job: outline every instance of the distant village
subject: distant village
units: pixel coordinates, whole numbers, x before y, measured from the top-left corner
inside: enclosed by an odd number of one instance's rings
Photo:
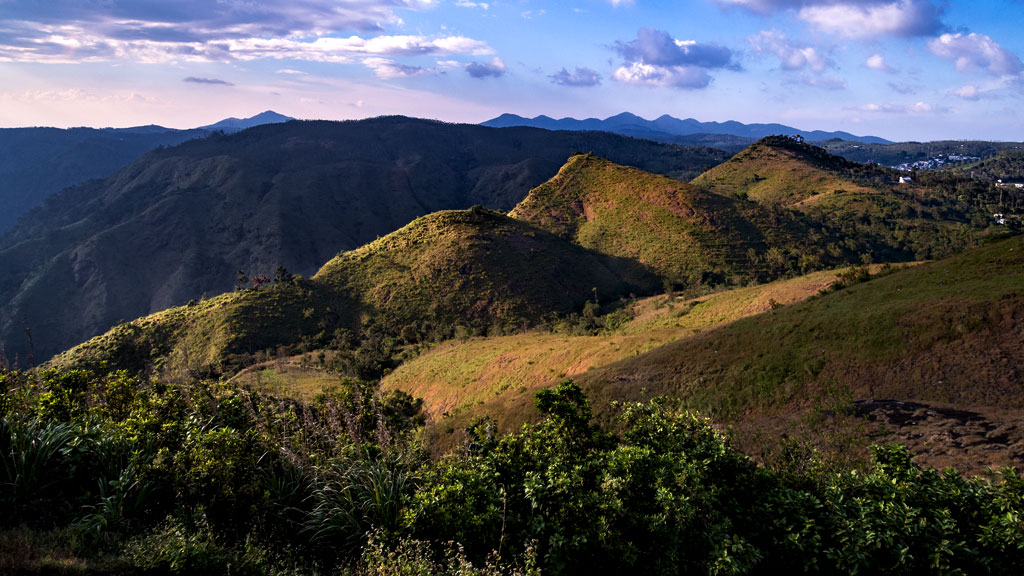
[[[947,168],[953,165],[959,165],[977,162],[981,160],[979,156],[959,155],[949,155],[942,157],[937,157],[891,166],[895,169],[900,171],[909,172],[916,170],[938,170]]]

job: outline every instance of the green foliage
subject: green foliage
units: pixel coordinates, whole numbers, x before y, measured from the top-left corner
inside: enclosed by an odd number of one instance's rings
[[[406,395],[380,395],[371,383],[350,381],[304,405],[218,384],[165,385],[136,383],[128,399],[124,375],[45,374],[37,377],[5,374],[6,382],[23,386],[0,423],[2,531],[29,521],[34,534],[67,529],[81,563],[115,556],[136,571],[148,573],[320,573],[334,570],[357,575],[446,574],[736,574],[808,572],[837,574],[1018,573],[1024,566],[1024,482],[1015,470],[1005,470],[987,479],[919,468],[902,446],[876,446],[872,468],[861,472],[826,467],[798,450],[767,468],[740,454],[710,421],[677,409],[665,399],[619,405],[615,435],[593,421],[588,397],[570,380],[536,395],[543,421],[511,435],[496,437],[493,421],[479,420],[469,429],[466,450],[431,461],[417,441],[418,403]],[[66,410],[50,410],[53,388],[75,389]],[[30,565],[22,552],[16,570]]]
[[[260,550],[245,549],[239,550],[221,543],[199,509],[187,522],[174,518],[168,518],[163,526],[144,536],[130,541],[126,548],[126,554],[137,568],[143,571],[170,574],[227,574],[252,575],[264,573],[260,565]]]

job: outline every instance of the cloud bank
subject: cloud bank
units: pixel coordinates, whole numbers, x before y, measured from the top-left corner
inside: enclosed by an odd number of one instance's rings
[[[735,63],[733,53],[729,48],[712,43],[708,44],[674,39],[667,32],[650,28],[641,28],[637,34],[637,38],[628,42],[617,41],[612,47],[625,62],[613,74],[614,79],[625,83],[693,89],[705,88],[712,82],[710,71],[720,69],[740,70],[739,64]]]
[[[577,67],[573,73],[568,72],[565,68],[549,76],[553,84],[575,87],[590,87],[600,85],[601,81],[601,76],[597,71],[587,68],[583,68]]]

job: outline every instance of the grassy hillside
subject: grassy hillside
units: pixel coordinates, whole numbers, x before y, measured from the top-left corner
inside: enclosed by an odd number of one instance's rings
[[[792,207],[819,202],[841,189],[843,193],[864,194],[877,193],[880,185],[895,183],[895,175],[828,154],[824,149],[783,136],[763,138],[730,159],[696,178],[692,183],[721,194],[741,195],[762,203]]]
[[[479,207],[464,211],[445,211],[422,217],[396,233],[330,260],[312,279],[358,297],[367,308],[387,313],[387,321],[402,324],[427,319],[436,322],[518,326],[523,321],[533,322],[550,312],[565,313],[577,310],[594,294],[613,299],[632,291],[649,292],[659,285],[657,278],[643,267],[624,259],[611,257],[581,248],[530,224]]]
[[[796,210],[837,239],[825,248],[830,254],[852,241],[860,242],[864,261],[883,262],[940,259],[975,245],[985,237],[1002,235],[1006,229],[993,223],[990,185],[960,175],[927,173],[910,183],[898,184],[897,172],[876,166],[858,164],[830,154],[821,148],[781,136],[765,138],[694,180],[693,184],[724,195],[750,199],[767,206],[782,206]]]
[[[78,366],[142,369],[150,368],[167,376],[228,375],[257,358],[282,352],[331,346],[339,330],[353,332],[372,321],[385,335],[398,336],[404,328],[450,331],[457,324],[482,332],[510,331],[533,325],[548,315],[573,313],[596,294],[613,299],[634,292],[650,291],[660,284],[654,275],[634,263],[589,251],[534,226],[482,208],[459,211],[444,211],[426,216],[377,241],[332,259],[312,278],[286,281],[258,289],[252,288],[175,308],[124,324],[55,358],[52,364],[62,368]]]
[[[741,445],[754,452],[786,435],[811,433],[817,442],[854,442],[831,447],[852,454],[870,441],[897,440],[908,444],[931,464],[981,472],[986,466],[1024,464],[1024,399],[1019,384],[1024,378],[1024,330],[1019,320],[1024,314],[1024,236],[973,249],[951,258],[885,274],[803,302],[777,308],[664,344],[636,356],[628,349],[617,362],[596,361],[575,378],[589,394],[598,412],[605,413],[612,401],[626,401],[666,395],[714,417],[721,424],[735,425]],[[462,402],[433,428],[433,437],[443,444],[455,437],[447,435],[479,415],[492,415],[508,430],[537,416],[530,397],[544,374],[527,363],[537,379],[516,376],[524,370],[516,359],[531,352],[569,375],[572,364],[558,365],[554,352],[574,348],[552,337],[547,353],[522,345],[499,348],[491,341],[478,342],[480,366],[467,366],[465,376],[458,377],[459,346],[429,354],[394,373],[411,389],[420,389],[421,380],[438,385],[422,393],[447,407],[444,400],[462,385],[476,402]],[[506,364],[520,381],[507,385],[487,376]],[[560,374],[551,372],[547,385],[557,380]],[[616,347],[606,341],[592,347]]]
[[[449,342],[438,346],[400,366],[382,381],[385,389],[399,389],[425,399],[424,409],[436,420],[444,414],[455,414],[510,391],[527,395],[562,378],[578,376],[593,368],[642,354],[669,342],[692,336],[739,319],[803,300],[815,294],[837,278],[833,270],[773,283],[725,291],[694,299],[686,299],[661,295],[641,300],[629,307],[630,320],[615,328],[595,335],[541,332]],[[297,376],[304,372],[284,365],[283,369]]]
[[[707,192],[681,182],[613,163],[591,155],[580,155],[572,158],[555,177],[535,189],[510,213],[513,217],[527,220],[596,251],[637,260],[677,285],[742,283],[754,278],[776,277],[788,271],[785,267],[769,268],[761,257],[771,249],[793,255],[813,253],[818,262],[842,259],[824,254],[811,237],[809,223],[790,212],[768,209],[756,203]]]
[[[395,117],[348,122],[294,122],[259,127],[235,134],[216,136],[153,152],[106,179],[56,193],[0,240],[0,346],[10,358],[41,360],[101,332],[122,321],[231,290],[237,269],[252,275],[272,275],[278,266],[309,276],[331,257],[379,238],[430,212],[481,205],[508,211],[532,188],[548,179],[575,153],[593,151],[615,161],[686,179],[723,160],[725,154],[708,148],[686,148],[600,133],[559,133],[527,128],[496,129]]]
[[[1024,358],[1024,341],[1018,317],[1024,308],[1024,238],[1018,237],[968,251],[944,261],[932,262],[847,287],[835,293],[731,324],[727,328],[676,343],[586,376],[586,380],[607,399],[635,394],[637,382],[654,393],[669,392],[716,414],[735,415],[766,404],[782,404],[800,400],[802,395],[830,382],[846,388],[857,398],[889,398],[1024,408],[1024,398],[1016,384],[1022,378],[1015,360]]]

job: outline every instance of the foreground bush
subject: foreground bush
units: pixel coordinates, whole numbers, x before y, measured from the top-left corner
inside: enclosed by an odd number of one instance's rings
[[[404,394],[381,395],[374,384],[352,380],[306,404],[218,384],[166,385],[133,381],[123,375],[0,373],[0,540],[20,558],[7,572],[38,571],[55,562],[95,571],[112,564],[122,573],[368,574],[752,574],[775,573],[862,574],[1015,574],[1024,572],[1024,480],[1012,469],[981,479],[917,467],[902,446],[876,446],[869,472],[835,471],[809,463],[778,470],[759,465],[740,453],[708,421],[661,400],[620,406],[621,433],[615,435],[593,424],[588,399],[570,380],[537,395],[543,421],[513,434],[496,438],[492,421],[475,422],[464,450],[431,462],[420,443],[418,403]]]

